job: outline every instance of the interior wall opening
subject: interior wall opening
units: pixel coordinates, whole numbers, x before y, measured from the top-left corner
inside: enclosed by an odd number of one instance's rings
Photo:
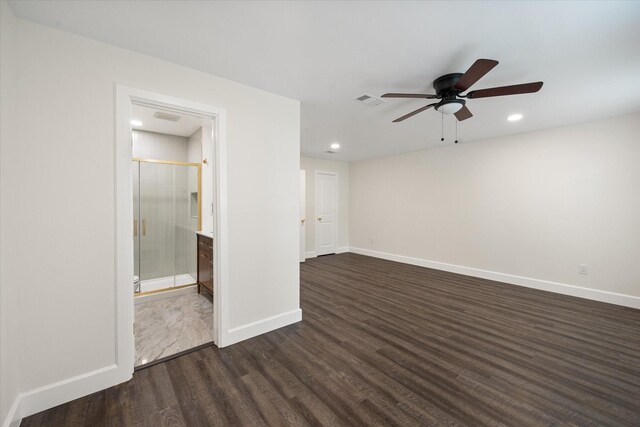
[[[203,168],[208,168],[206,176],[213,177],[213,120],[153,107],[133,104],[131,110],[131,124],[133,219],[133,259],[134,273],[132,288],[135,302],[134,319],[135,351],[135,367],[139,368],[200,346],[214,342],[213,231],[213,180],[203,180]]]

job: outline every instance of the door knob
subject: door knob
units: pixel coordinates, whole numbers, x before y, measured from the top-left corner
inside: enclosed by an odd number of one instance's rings
[[[300,220],[302,225],[303,224],[304,224],[306,220],[307,219],[302,219]]]
[[[317,220],[320,221],[323,219],[320,217],[318,217]]]

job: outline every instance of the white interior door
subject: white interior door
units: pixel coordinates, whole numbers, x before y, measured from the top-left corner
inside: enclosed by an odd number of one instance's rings
[[[305,256],[305,252],[306,216],[305,212],[306,204],[306,174],[305,170],[300,170],[300,215],[299,213],[300,221],[300,239],[299,258],[300,262],[304,262],[306,257]]]
[[[317,256],[335,253],[337,249],[338,241],[338,177],[337,173],[329,172],[316,172],[315,179],[316,207],[316,254]]]

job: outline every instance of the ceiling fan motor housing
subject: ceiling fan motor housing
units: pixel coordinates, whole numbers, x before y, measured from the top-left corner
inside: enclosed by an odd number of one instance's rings
[[[433,81],[433,87],[438,97],[445,98],[452,95],[454,96],[458,94],[453,87],[463,75],[462,73],[450,73],[442,76]]]
[[[432,83],[438,97],[442,99],[435,107],[436,110],[445,114],[452,114],[458,112],[465,104],[465,100],[457,98],[458,93],[454,88],[454,86],[463,74],[461,73],[451,73],[438,78]]]

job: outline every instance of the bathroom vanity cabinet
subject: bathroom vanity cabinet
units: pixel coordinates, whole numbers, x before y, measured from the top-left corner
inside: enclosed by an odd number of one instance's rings
[[[198,232],[197,237],[198,252],[197,263],[197,287],[198,293],[201,293],[202,289],[205,289],[213,295],[213,288],[214,284],[213,273],[213,239]]]

